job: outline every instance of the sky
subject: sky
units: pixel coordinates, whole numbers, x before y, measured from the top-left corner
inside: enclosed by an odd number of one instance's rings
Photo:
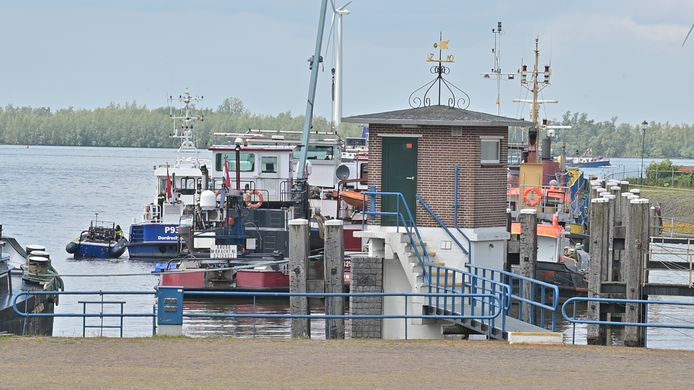
[[[354,0],[347,8],[352,12],[344,18],[344,116],[408,108],[408,95],[433,77],[425,60],[441,33],[450,41],[448,54],[456,56],[447,79],[471,96],[469,109],[496,114],[496,83],[480,75],[492,69],[493,28],[502,20],[501,63],[502,72],[517,72],[523,58],[530,65],[536,36],[540,39],[541,65],[552,63],[552,84],[543,91],[542,98],[559,100],[559,104],[547,104],[541,115],[549,119],[559,119],[566,111],[587,113],[593,119],[633,123],[648,121],[694,124],[694,35],[682,48],[682,43],[694,20],[694,0],[470,1],[449,0],[427,1]],[[0,5],[0,28],[4,60],[0,61],[0,105],[90,108],[133,101],[153,108],[167,105],[166,96],[179,94],[186,88],[205,98],[200,105],[215,108],[227,97],[239,97],[253,114],[275,114],[288,111],[296,115],[304,114],[309,81],[308,58],[313,54],[320,7],[320,0],[118,0],[1,0]],[[502,116],[528,118],[528,107],[511,101],[527,96],[517,79],[502,82]],[[334,64],[333,43],[329,46],[319,78],[315,114],[330,117],[330,69]],[[328,40],[328,23],[324,47]]]

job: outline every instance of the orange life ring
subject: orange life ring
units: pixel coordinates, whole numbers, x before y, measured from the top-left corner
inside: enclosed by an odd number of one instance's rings
[[[264,201],[264,197],[263,197],[262,193],[259,192],[255,190],[252,191],[248,192],[247,192],[244,198],[244,200],[246,204],[249,208],[255,209],[259,208],[263,205]],[[253,196],[255,196],[257,200],[253,202]]]
[[[534,187],[530,187],[526,189],[525,188],[523,195],[523,199],[525,203],[529,206],[533,207],[539,205],[542,199],[542,192],[540,188]],[[536,194],[535,195],[531,200],[530,196],[528,196],[532,193]]]

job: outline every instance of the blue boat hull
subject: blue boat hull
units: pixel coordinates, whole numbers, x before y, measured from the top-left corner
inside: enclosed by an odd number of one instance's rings
[[[178,224],[150,223],[139,223],[131,225],[130,230],[130,241],[128,245],[129,258],[171,258],[177,256],[178,234]]]

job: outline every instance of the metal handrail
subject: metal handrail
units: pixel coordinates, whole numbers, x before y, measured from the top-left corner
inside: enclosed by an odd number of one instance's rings
[[[547,311],[551,312],[552,331],[556,331],[557,327],[557,316],[560,300],[559,287],[553,284],[513,273],[470,264],[464,265],[475,275],[479,275],[503,282],[509,286],[513,286],[514,282],[518,281],[518,294],[513,293],[513,288],[511,288],[511,300],[529,304],[532,307],[528,315],[530,324],[536,324],[535,308],[540,310],[539,326],[544,327],[546,318],[545,313]],[[525,297],[523,293],[523,283],[530,283],[531,289],[531,297]],[[518,312],[519,319],[523,319],[523,305],[519,305]],[[551,292],[552,296],[551,304],[547,304],[547,292]],[[536,290],[540,288],[540,301],[536,301]]]
[[[694,323],[648,323],[648,305],[694,306],[694,302],[672,301],[655,301],[635,299],[602,298],[592,297],[573,297],[566,300],[561,307],[561,311],[563,319],[572,324],[572,343],[575,343],[575,328],[577,323],[584,324],[606,325],[613,326],[629,326],[649,328],[694,329]],[[639,304],[644,305],[643,311],[644,315],[644,322],[607,321],[576,318],[576,302],[593,302],[619,304]],[[568,315],[566,310],[570,304],[573,310],[571,317]]]
[[[381,192],[373,190],[362,192],[362,209],[361,213],[368,216],[397,216],[396,232],[399,230],[401,220],[408,236],[410,245],[412,248],[424,273],[424,277],[430,277],[427,273],[426,266],[431,264],[426,248],[423,244],[424,242],[417,226],[414,222],[412,214],[402,193],[396,192]],[[376,211],[376,196],[391,196],[396,198],[396,212]],[[402,202],[407,218],[400,212],[400,204]],[[416,244],[421,245],[422,251],[421,256]],[[364,230],[365,218],[362,221],[362,230]],[[369,208],[366,207],[367,199],[369,202]],[[412,233],[414,231],[417,241]]]
[[[438,216],[433,210],[430,206],[421,196],[417,195],[417,200],[430,215],[444,230],[449,236],[463,252],[465,254],[469,256],[470,251],[471,243],[468,237],[463,234],[463,237],[467,240],[468,248],[464,248],[460,242],[450,231],[448,227]]]
[[[501,316],[502,322],[501,327],[502,333],[505,332],[506,319],[505,316],[510,307],[511,301],[511,289],[509,285],[494,280],[483,276],[479,276],[459,269],[443,266],[429,265],[431,280],[435,280],[436,284],[429,283],[429,292],[432,293],[442,291],[446,292],[463,294],[468,291],[472,294],[477,294],[479,289],[483,293],[490,293],[498,298],[497,301],[503,311]],[[490,302],[473,298],[468,300],[472,311],[474,313],[478,304],[481,306],[480,310],[484,311]],[[429,301],[429,306],[438,307],[440,302],[437,297],[435,305],[430,296]],[[460,289],[456,288],[458,274],[462,277],[460,281]],[[494,319],[489,321],[490,331],[496,324]],[[451,276],[452,287],[449,287],[449,275]],[[444,297],[444,307],[448,306],[446,299]],[[443,286],[440,285],[441,279],[443,279]]]
[[[316,320],[347,319],[405,319],[439,319],[459,321],[468,320],[492,321],[504,313],[503,305],[495,294],[472,294],[452,293],[448,294],[432,293],[409,293],[405,292],[389,293],[384,292],[372,293],[304,293],[270,292],[213,291],[184,291],[184,297],[188,295],[198,297],[202,296],[213,297],[244,297],[253,298],[253,313],[183,313],[183,317],[194,318],[221,318],[290,319],[294,318]],[[256,298],[278,298],[295,297],[326,298],[326,310],[329,305],[329,297],[400,297],[405,298],[403,314],[294,314],[290,313],[278,314],[272,314],[256,313]],[[409,314],[407,297],[433,297],[465,300],[469,299],[486,300],[490,308],[497,308],[486,312],[465,314],[462,303],[460,304],[461,312],[456,314],[455,307],[448,310],[444,306],[444,312],[448,311],[452,314]],[[406,322],[404,329],[406,340],[408,337],[408,327]],[[256,337],[255,321],[253,327],[253,336]]]
[[[27,303],[28,299],[25,300],[24,311],[21,311],[17,302],[20,297],[39,296],[74,295],[98,295],[102,297],[106,295],[157,295],[156,291],[44,291],[34,290],[32,291],[23,291],[15,294],[12,300],[12,307],[14,311],[18,316],[26,318],[39,317],[75,317],[84,319],[97,317],[95,318],[113,317],[122,319],[138,317],[145,318],[149,317],[153,319],[152,324],[153,335],[155,334],[156,326],[156,314],[154,311],[150,313],[122,313],[87,313],[34,313],[28,312]]]

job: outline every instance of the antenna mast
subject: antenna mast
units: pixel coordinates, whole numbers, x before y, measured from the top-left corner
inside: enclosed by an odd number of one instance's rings
[[[501,81],[505,78],[509,80],[514,79],[515,75],[514,73],[502,73],[500,62],[501,52],[501,45],[502,23],[503,22],[499,21],[496,29],[492,29],[492,33],[494,34],[494,47],[492,50],[494,61],[493,67],[489,73],[482,73],[483,77],[488,79],[492,78],[496,79],[497,87],[497,97],[496,101],[497,111],[497,115],[501,115],[500,111],[501,97]]]
[[[539,119],[539,105],[547,103],[558,103],[558,100],[539,100],[539,92],[550,85],[551,69],[550,65],[545,65],[543,73],[539,71],[539,62],[540,58],[539,45],[539,37],[535,38],[535,60],[530,80],[528,80],[528,65],[522,64],[520,69],[521,85],[527,89],[532,93],[532,100],[522,99],[514,99],[513,102],[531,103],[531,121],[533,125],[528,132],[528,145],[526,162],[533,163],[538,162],[537,155],[538,150],[536,145],[538,132],[541,126]],[[542,80],[539,79],[542,75]]]
[[[196,122],[205,120],[203,116],[194,114],[194,104],[201,101],[204,97],[200,96],[192,96],[189,89],[187,87],[183,94],[178,96],[178,101],[182,102],[184,106],[179,115],[175,114],[172,104],[174,100],[173,96],[169,96],[170,110],[170,117],[173,121],[173,131],[170,135],[171,138],[177,139],[181,139],[181,144],[178,150],[177,165],[181,162],[186,159],[185,154],[192,155],[194,163],[196,161],[198,152],[193,140],[193,131]],[[180,125],[177,127],[177,121],[180,121]]]

